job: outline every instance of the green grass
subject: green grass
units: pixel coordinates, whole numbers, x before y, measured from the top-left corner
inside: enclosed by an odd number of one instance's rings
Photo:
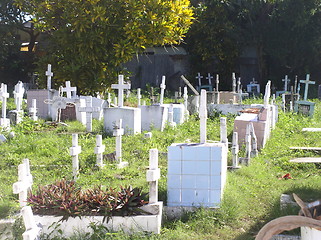
[[[318,152],[289,150],[289,146],[320,146],[321,133],[301,132],[302,127],[321,127],[321,102],[313,99],[316,103],[315,117],[311,118],[292,113],[284,113],[280,111],[278,123],[265,147],[256,158],[252,159],[250,166],[233,171],[229,171],[221,209],[214,210],[200,209],[193,213],[185,214],[181,219],[173,220],[165,220],[160,236],[139,234],[128,236],[121,233],[107,233],[101,228],[95,230],[95,236],[76,236],[72,239],[239,239],[254,239],[255,235],[262,226],[270,220],[280,216],[298,213],[298,209],[292,209],[280,210],[279,200],[282,193],[290,194],[295,193],[306,201],[313,201],[320,198],[321,192],[320,188],[321,178],[320,164],[311,164],[289,163],[290,159],[297,157],[318,156]],[[49,127],[42,122],[37,124],[29,120],[11,129],[16,133],[16,137],[0,145],[0,218],[11,216],[19,208],[16,195],[12,193],[12,184],[17,181],[17,167],[21,162],[23,158],[29,158],[31,163],[31,169],[34,179],[34,187],[40,184],[52,183],[55,179],[72,178],[71,159],[69,155],[69,148],[71,144],[71,133],[79,132],[79,144],[82,148],[82,152],[79,156],[80,162],[80,176],[78,184],[88,188],[94,185],[103,185],[116,188],[129,185],[142,188],[144,192],[148,192],[148,185],[145,179],[149,148],[157,148],[159,152],[159,163],[161,170],[161,178],[159,182],[159,198],[166,203],[167,147],[174,143],[190,141],[195,142],[199,141],[199,122],[197,116],[191,116],[189,121],[179,126],[175,129],[166,128],[164,132],[153,130],[153,139],[146,139],[143,134],[123,137],[123,160],[129,162],[129,167],[117,170],[115,162],[107,160],[105,168],[100,170],[95,167],[96,157],[93,152],[96,134],[103,134],[103,142],[106,146],[106,153],[112,153],[115,148],[115,139],[102,133],[102,122],[94,121],[94,134],[85,133],[85,127],[77,122],[67,122],[68,126]],[[219,117],[208,118],[208,140],[219,141]],[[228,122],[229,141],[231,141],[233,126],[233,116],[227,116]],[[286,180],[278,178],[287,173],[291,173],[292,179]]]

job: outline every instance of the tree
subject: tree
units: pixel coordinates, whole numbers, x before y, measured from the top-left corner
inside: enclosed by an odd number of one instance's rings
[[[53,64],[57,84],[61,85],[66,80],[71,80],[83,93],[104,92],[122,71],[122,64],[147,47],[157,45],[169,45],[182,43],[185,34],[192,23],[193,13],[188,0],[60,0],[16,0],[19,7],[33,16],[36,27],[48,34],[48,44],[46,50],[47,54],[39,62],[40,69],[44,70],[47,63]]]

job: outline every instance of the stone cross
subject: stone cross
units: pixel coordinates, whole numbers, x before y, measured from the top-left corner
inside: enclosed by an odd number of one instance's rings
[[[206,90],[202,89],[201,91],[200,106],[199,110],[200,124],[200,142],[201,144],[205,144],[206,143],[207,135],[207,99],[207,95]]]
[[[246,161],[241,163],[244,163],[242,164],[249,165],[251,157],[251,150],[252,152],[251,146],[252,148],[251,141],[251,135],[250,131],[251,131],[250,127],[249,123],[246,127],[245,142],[245,151],[246,155],[244,160]]]
[[[35,240],[39,239],[41,228],[36,225],[36,224],[32,210],[30,206],[24,206],[21,210],[21,215],[22,213],[23,220],[25,227],[26,230],[25,231],[22,235],[24,240]]]
[[[8,127],[10,123],[8,119],[6,117],[6,110],[7,102],[7,98],[9,98],[9,93],[7,91],[7,85],[3,83],[1,83],[1,88],[0,95],[2,102],[2,111],[1,126]]]
[[[150,149],[149,154],[149,170],[147,170],[146,176],[146,180],[150,183],[149,192],[149,204],[157,203],[158,201],[158,180],[160,177],[160,170],[158,167],[158,150],[156,149]]]
[[[298,82],[297,91],[298,96],[297,100],[301,99],[300,98],[300,82]]]
[[[36,99],[32,99],[32,105],[30,109],[29,107],[29,114],[31,118],[33,121],[37,121],[38,119],[37,114]]]
[[[45,73],[47,77],[47,89],[50,90],[51,88],[51,79],[53,76],[53,72],[51,72],[51,64],[48,64],[47,71]]]
[[[236,92],[236,79],[234,71],[232,74],[232,92]]]
[[[221,117],[220,120],[220,142],[226,144],[224,145],[228,146],[227,129],[227,124],[226,117]]]
[[[118,84],[112,84],[111,87],[113,89],[117,89],[118,91],[118,105],[119,107],[123,107],[124,99],[124,90],[126,89],[130,89],[132,85],[124,83],[124,75],[119,75],[118,78]]]
[[[24,86],[23,88],[23,83],[20,81],[15,85],[14,90],[14,95],[16,107],[17,109],[15,110],[20,111],[21,111],[22,105],[23,96],[25,91]]]
[[[298,77],[299,76],[295,75],[295,79],[294,88],[294,94],[296,94],[298,82]]]
[[[168,111],[168,122],[169,126],[173,128],[176,127],[176,122],[174,122],[174,115],[173,104],[170,104]]]
[[[102,167],[104,166],[103,161],[103,153],[105,150],[105,145],[102,144],[102,135],[96,135],[96,146],[94,150],[94,152],[97,156],[97,158],[96,165],[101,168]]]
[[[269,104],[269,100],[271,96],[271,81],[269,80],[266,85],[264,99],[264,107],[267,107]]]
[[[100,111],[100,107],[93,107],[92,104],[92,98],[93,97],[89,96],[87,97],[86,98],[86,107],[79,107],[79,111],[82,112],[86,112],[86,128],[87,132],[92,132],[92,116],[93,112],[98,112]]]
[[[240,93],[242,91],[241,84],[241,79],[239,76],[237,83],[237,93]]]
[[[254,157],[258,155],[257,140],[257,138],[255,132],[254,126],[252,122],[251,122],[248,124],[251,138],[251,157]]]
[[[166,87],[165,82],[165,78],[166,80],[165,76],[162,76],[162,82],[160,86],[161,90],[160,97],[160,104],[162,105],[163,104],[164,96],[164,92]]]
[[[75,87],[71,87],[71,85],[70,81],[66,81],[66,87],[62,88],[62,92],[66,92],[67,96],[67,98],[75,98],[76,96],[77,88]]]
[[[25,161],[24,159],[24,163],[20,164],[18,167],[18,182],[14,183],[13,186],[13,193],[15,194],[19,194],[19,202],[21,207],[22,207],[26,206],[27,202],[27,198],[28,190],[31,188],[32,184],[32,177],[30,174],[29,160]]]
[[[258,82],[254,79],[256,78],[252,78],[252,82],[251,80],[250,84],[257,84]]]
[[[127,166],[128,164],[127,162],[123,162],[122,159],[122,135],[124,134],[124,130],[122,127],[122,119],[119,119],[113,131],[113,136],[117,137],[116,138],[116,157],[115,155],[117,162],[118,160],[118,168],[122,168]]]
[[[284,82],[284,91],[287,92],[288,90],[288,83],[290,83],[290,79],[288,79],[288,75],[285,75],[285,78],[281,80],[283,81],[281,82]]]
[[[306,78],[305,80],[300,80],[300,83],[304,83],[305,85],[304,100],[305,101],[307,101],[308,93],[308,88],[309,84],[315,84],[315,81],[310,81],[310,74],[308,74],[307,73]]]
[[[107,100],[108,108],[112,107],[111,106],[111,95],[108,91],[107,96]]]
[[[198,71],[197,77],[196,75],[196,78],[198,81],[199,86],[203,85],[201,83],[201,79],[204,77],[202,76],[201,75]]]
[[[219,92],[219,74],[216,74],[216,92]]]
[[[141,88],[139,88],[138,87],[137,92],[138,106],[141,106],[141,97],[142,99],[141,92]]]
[[[81,152],[81,146],[78,145],[78,134],[72,134],[72,147],[70,147],[70,154],[72,157],[72,162],[73,176],[74,180],[77,180],[79,173],[79,161],[78,156]]]
[[[212,85],[212,83],[213,75],[212,77],[210,73],[207,74],[209,75],[205,78],[208,79],[208,84],[211,85]]]
[[[239,160],[238,155],[239,151],[238,138],[238,132],[233,132],[232,147],[232,167],[235,168],[239,168],[238,163],[239,165]]]
[[[185,114],[185,115],[188,114],[188,109],[187,111],[188,103],[188,90],[186,86],[184,88],[183,98],[184,100]]]

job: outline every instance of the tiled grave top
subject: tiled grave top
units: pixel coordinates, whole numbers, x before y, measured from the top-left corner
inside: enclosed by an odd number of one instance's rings
[[[174,143],[170,146],[174,146],[189,147],[210,147],[214,146],[218,145],[216,146],[221,146],[221,143]]]
[[[247,113],[236,117],[235,120],[251,121],[257,121],[258,119],[258,114],[251,113]]]

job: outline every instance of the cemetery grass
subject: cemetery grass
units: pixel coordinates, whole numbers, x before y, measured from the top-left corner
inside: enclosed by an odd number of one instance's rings
[[[229,170],[224,196],[221,208],[216,210],[200,209],[193,213],[186,213],[181,219],[171,220],[165,219],[160,236],[152,235],[136,234],[128,236],[122,233],[108,233],[103,227],[93,226],[94,231],[93,235],[75,235],[74,239],[239,239],[254,239],[255,235],[264,224],[277,217],[291,214],[298,215],[298,208],[287,208],[280,211],[280,194],[285,193],[290,194],[295,193],[305,201],[309,202],[319,199],[321,193],[320,189],[321,177],[320,164],[307,164],[289,163],[290,159],[298,157],[318,156],[318,152],[289,150],[289,146],[320,146],[321,133],[301,132],[302,127],[321,127],[321,103],[317,100],[312,100],[317,103],[314,117],[310,118],[291,113],[280,113],[276,129],[272,131],[271,137],[258,157],[252,159],[248,167],[244,166],[238,170]],[[123,161],[129,162],[129,167],[117,170],[115,161],[112,154],[103,161],[107,165],[101,170],[95,167],[96,157],[93,153],[96,134],[102,134],[102,123],[94,120],[93,133],[85,133],[85,127],[76,122],[67,122],[68,126],[55,126],[47,125],[42,122],[36,123],[28,119],[12,129],[16,133],[15,137],[0,145],[1,160],[0,165],[0,218],[14,216],[19,209],[16,195],[12,193],[12,184],[17,181],[17,167],[21,162],[23,158],[30,158],[31,170],[34,180],[33,189],[40,185],[52,183],[56,180],[64,178],[71,180],[72,171],[69,150],[71,146],[71,133],[79,132],[79,144],[82,148],[82,152],[79,156],[80,162],[80,178],[76,183],[86,188],[96,185],[102,185],[115,188],[131,185],[142,188],[143,192],[148,192],[148,184],[145,179],[145,175],[148,164],[148,150],[156,147],[159,151],[159,163],[161,170],[161,178],[159,182],[159,200],[166,202],[167,147],[173,143],[184,142],[199,142],[199,124],[197,116],[191,116],[189,121],[174,129],[166,128],[164,132],[152,131],[153,135],[152,139],[145,139],[143,134],[123,137]],[[208,119],[208,139],[219,142],[219,117],[213,117]],[[114,152],[115,146],[114,138],[103,134],[103,142],[106,146],[105,154]],[[227,116],[228,122],[229,141],[231,141],[234,116]],[[292,179],[281,178],[288,172]],[[64,239],[62,236],[56,239]]]

